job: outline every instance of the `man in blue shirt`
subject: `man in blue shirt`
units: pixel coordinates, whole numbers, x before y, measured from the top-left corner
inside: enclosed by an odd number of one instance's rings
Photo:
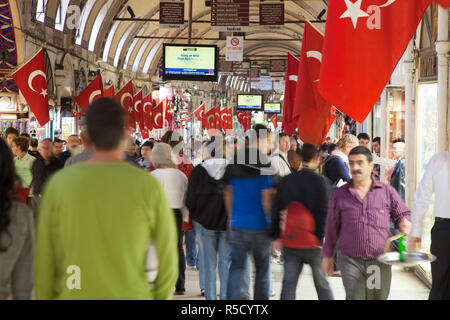
[[[254,259],[256,271],[254,294],[254,300],[268,300],[270,293],[270,255],[271,239],[268,235],[268,229],[270,228],[271,200],[273,192],[272,183],[273,172],[270,161],[260,150],[266,150],[267,138],[267,127],[258,124],[250,132],[249,147],[244,150],[239,150],[232,163],[227,166],[224,178],[226,188],[224,193],[225,203],[229,217],[229,242],[231,250],[231,263],[228,280],[227,295],[227,300],[239,300],[241,296],[241,285],[247,254],[251,252]]]

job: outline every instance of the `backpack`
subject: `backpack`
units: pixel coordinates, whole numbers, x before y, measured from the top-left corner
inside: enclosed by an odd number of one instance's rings
[[[311,213],[302,203],[294,201],[288,207],[280,224],[281,238],[285,247],[291,248],[304,249],[317,247],[321,245],[314,233],[315,231],[315,220]]]
[[[335,155],[329,155],[325,160],[323,164],[323,175],[330,181],[334,188],[336,188],[339,181],[332,181],[328,174],[327,167],[330,162],[335,159],[339,159],[339,157]]]

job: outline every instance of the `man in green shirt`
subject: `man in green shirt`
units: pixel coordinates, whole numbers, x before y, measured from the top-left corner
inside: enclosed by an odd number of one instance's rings
[[[177,234],[174,216],[169,207],[163,190],[155,179],[140,169],[124,162],[124,151],[123,147],[128,139],[125,129],[126,122],[124,109],[114,100],[107,98],[100,98],[93,102],[87,111],[87,129],[94,145],[94,154],[90,161],[76,164],[53,175],[45,188],[39,212],[35,266],[35,290],[37,299],[170,299],[178,275]],[[153,285],[149,286],[146,276],[147,252],[152,241],[156,250],[158,265],[158,273]]]

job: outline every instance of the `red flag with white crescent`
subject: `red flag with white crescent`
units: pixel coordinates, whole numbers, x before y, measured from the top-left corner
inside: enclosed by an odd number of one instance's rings
[[[153,127],[157,129],[162,129],[164,125],[163,112],[163,108],[164,100],[163,100],[155,107],[153,108],[152,113]]]
[[[216,125],[215,110],[217,108],[213,108],[206,112],[204,122],[205,120],[205,129],[209,130],[212,129],[216,129]]]
[[[204,103],[194,111],[194,113],[198,121],[202,122],[202,126],[203,126],[203,122],[205,109],[205,105]]]
[[[319,90],[323,97],[331,104],[347,115],[362,123],[375,105],[409,43],[416,31],[418,25],[431,1],[432,0],[329,0],[323,52],[323,59],[320,77]]]
[[[114,98],[123,106],[126,111],[127,117],[128,118],[127,123],[127,127],[132,130],[136,132],[136,123],[134,105],[134,101],[133,86],[132,81],[129,81],[115,96]]]
[[[295,131],[297,125],[293,117],[294,104],[296,89],[298,78],[298,72],[299,60],[295,57],[289,53],[288,55],[285,82],[285,86],[283,106],[282,125],[283,131],[291,137]]]
[[[224,109],[220,111],[220,120],[221,126],[226,132],[226,130],[228,127],[228,108],[224,108]]]
[[[141,131],[141,133],[145,126],[144,123],[144,115],[142,110],[143,106],[143,93],[141,89],[135,96],[134,95],[133,101],[135,116],[135,120],[138,124]]]
[[[22,94],[40,125],[43,126],[50,120],[49,114],[49,110],[47,78],[44,56],[43,49],[41,49],[23,65],[16,70],[12,75],[13,78]]]
[[[318,89],[321,65],[323,44],[324,36],[311,24],[306,21],[302,42],[302,47],[299,66],[297,88],[295,102],[294,118],[297,124],[299,138],[304,142],[320,145],[325,139],[329,129],[334,119],[334,115],[331,111],[332,107],[320,94]]]
[[[103,97],[103,84],[101,74],[100,74],[77,96],[79,97],[75,98],[75,102],[79,105],[84,112],[86,112],[90,104],[96,99]]]
[[[227,129],[232,130],[233,130],[233,109],[234,108],[230,107],[227,109],[228,115],[228,123],[227,121],[228,126]]]
[[[148,94],[147,96],[143,98],[143,107],[142,105],[143,117],[144,127],[150,131],[153,129],[153,120],[152,116],[153,108],[153,100],[151,94]]]
[[[221,126],[221,116],[220,105],[219,105],[214,109],[215,121],[215,128],[218,130],[220,130]]]

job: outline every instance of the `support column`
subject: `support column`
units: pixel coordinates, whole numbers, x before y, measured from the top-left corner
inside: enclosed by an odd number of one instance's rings
[[[405,201],[410,210],[413,206],[415,189],[416,142],[416,110],[414,93],[415,65],[413,50],[413,40],[410,41],[404,56],[405,60],[403,62],[406,70],[405,81],[405,126],[406,148],[405,196]]]
[[[447,132],[449,117],[448,104],[449,67],[448,54],[450,50],[449,33],[449,11],[439,6],[438,9],[438,32],[436,45],[436,49],[438,60],[438,98],[437,96],[438,110],[437,114],[438,122],[438,152],[442,152],[448,150],[449,144],[448,130]]]
[[[388,158],[389,137],[387,134],[387,120],[388,122],[387,115],[387,89],[385,88],[382,93],[380,101],[381,105],[381,129],[380,142],[381,140],[380,147],[380,156],[383,158]],[[385,183],[386,181],[386,169],[383,165],[380,168],[380,180]]]

